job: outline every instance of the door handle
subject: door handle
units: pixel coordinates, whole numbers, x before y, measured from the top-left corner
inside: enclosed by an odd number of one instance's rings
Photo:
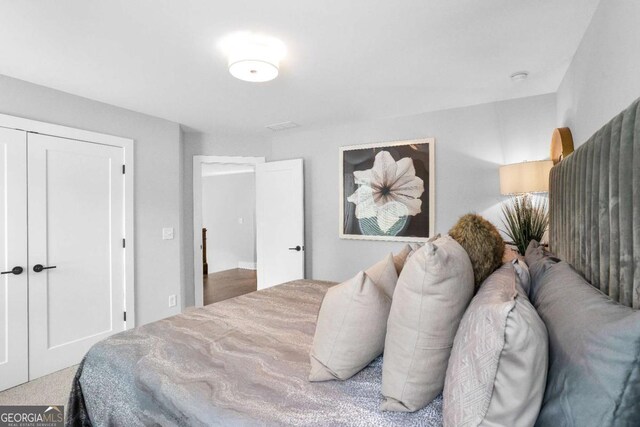
[[[298,251],[298,252],[302,250],[302,247],[298,245],[298,246],[291,248],[289,248],[289,250]]]
[[[10,270],[11,271],[0,272],[0,274],[4,275],[5,274],[9,274],[20,275],[24,270],[22,267],[18,266],[17,266]]]
[[[52,266],[44,267],[44,266],[40,264],[36,264],[33,268],[33,271],[37,273],[41,272],[44,270],[53,269],[57,268],[56,266]]]

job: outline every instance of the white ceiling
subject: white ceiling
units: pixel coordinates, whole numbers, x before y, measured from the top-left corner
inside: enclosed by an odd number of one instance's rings
[[[0,0],[0,73],[100,101],[171,120],[200,131],[229,135],[267,134],[266,125],[291,120],[303,126],[322,126],[335,123],[411,114],[556,91],[600,0],[316,0],[227,0],[55,0]],[[269,83],[246,83],[231,77],[216,43],[226,34],[240,30],[250,30],[276,36],[286,44],[289,52],[281,66],[281,77]],[[527,69],[531,74],[527,81],[515,84],[508,78],[511,73]]]

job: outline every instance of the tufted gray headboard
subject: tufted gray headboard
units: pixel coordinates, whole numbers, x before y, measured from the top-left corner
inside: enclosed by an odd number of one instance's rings
[[[623,112],[614,118],[574,152],[555,166],[551,170],[549,199],[550,205],[550,250],[569,263],[591,283],[613,299],[627,306],[640,309],[640,98]]]

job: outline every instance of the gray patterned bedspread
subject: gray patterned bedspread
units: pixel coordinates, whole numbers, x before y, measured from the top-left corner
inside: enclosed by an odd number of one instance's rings
[[[211,305],[118,334],[97,344],[88,352],[76,378],[70,399],[68,425],[121,426],[154,425],[170,426],[253,425],[342,426],[438,426],[442,424],[442,401],[440,396],[426,408],[415,413],[397,413],[381,412],[378,408],[381,401],[381,357],[350,380],[312,383],[307,380],[309,365],[308,357],[320,304],[331,283],[305,280],[285,284]]]

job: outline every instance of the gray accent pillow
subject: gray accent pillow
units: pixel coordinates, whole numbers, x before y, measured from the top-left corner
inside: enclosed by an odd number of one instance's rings
[[[353,278],[329,289],[324,297],[319,313],[310,356],[310,381],[344,380],[354,375],[365,367],[383,352],[388,317],[391,304],[391,298],[397,279],[397,275],[391,253],[386,258]]]
[[[534,265],[535,265],[540,261],[545,261],[537,268],[546,268],[551,265],[561,261],[553,254],[546,250],[540,243],[534,240],[529,243],[529,244],[526,250],[525,255],[525,262],[529,268]]]
[[[518,286],[522,290],[524,294],[527,298],[529,300],[528,296],[530,291],[530,274],[529,269],[526,263],[523,259],[515,258],[509,262],[514,266],[517,277],[517,281],[516,282]]]
[[[527,252],[532,279],[531,300],[546,325],[549,335],[549,371],[543,404],[536,426],[640,426],[640,313],[617,303],[587,282],[568,264],[544,253],[531,252]]]
[[[525,261],[529,267],[531,266],[543,258],[547,255],[542,247],[537,240],[532,240],[527,247],[525,254]]]
[[[442,392],[448,359],[458,325],[474,291],[474,278],[472,266],[466,251],[451,237],[445,236],[432,242],[428,242],[408,259],[398,280],[388,321],[383,364],[382,390],[385,400],[381,406],[381,410],[413,412],[424,407]]]
[[[445,427],[480,426],[534,426],[544,396],[548,358],[548,341],[546,328],[529,301],[523,288],[529,281],[529,274],[525,266],[517,261],[505,264],[489,276],[482,285],[466,311],[458,329],[448,364],[443,395],[444,404],[443,411]]]

